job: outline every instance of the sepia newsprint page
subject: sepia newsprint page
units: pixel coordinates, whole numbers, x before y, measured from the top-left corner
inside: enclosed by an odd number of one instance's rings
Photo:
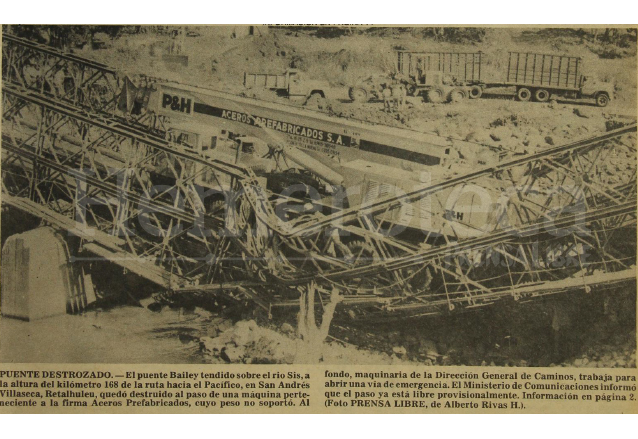
[[[638,413],[636,355],[636,27],[404,26],[225,25],[221,26],[7,25],[2,26],[2,159],[0,371],[0,413],[555,413]]]

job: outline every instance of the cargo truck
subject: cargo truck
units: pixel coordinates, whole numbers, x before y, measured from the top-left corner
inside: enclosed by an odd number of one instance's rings
[[[481,52],[473,53],[441,52],[419,52],[397,51],[396,73],[389,79],[371,77],[350,88],[349,95],[352,100],[363,102],[373,99],[380,99],[382,89],[394,82],[400,82],[405,85],[408,96],[422,95],[429,102],[457,101],[467,97],[478,98],[482,94],[481,79]]]
[[[282,74],[252,73],[244,73],[244,87],[249,89],[258,88],[275,91],[278,95],[289,98],[308,99],[313,96],[317,96],[325,98],[329,87],[328,83],[320,81],[304,79],[302,73],[295,69],[288,69]]]
[[[485,56],[480,52],[468,53],[446,52],[419,52],[397,51],[396,73],[390,79],[373,84],[368,80],[351,87],[349,93],[352,100],[363,101],[379,97],[382,89],[392,82],[403,82],[410,96],[422,95],[427,102],[453,102],[467,98],[476,99],[481,97],[485,88],[515,87],[517,100],[524,101],[548,102],[552,96],[576,100],[593,100],[598,107],[606,107],[613,95],[613,84],[603,83],[582,74],[582,62],[581,58],[557,55],[515,52],[509,52],[505,78],[485,78],[483,65]]]
[[[482,52],[465,53],[459,52],[419,52],[397,51],[397,74],[410,84],[409,89],[413,95],[423,94],[427,101],[433,102],[454,101],[466,98],[479,98],[482,93],[481,81]]]
[[[546,102],[554,95],[565,98],[580,100],[594,100],[597,106],[604,107],[608,104],[613,94],[613,85],[608,83],[601,83],[592,78],[582,74],[582,58],[546,54],[509,52],[508,66],[506,79],[503,85],[516,87],[516,96],[518,100],[523,101],[533,100],[539,102]]]

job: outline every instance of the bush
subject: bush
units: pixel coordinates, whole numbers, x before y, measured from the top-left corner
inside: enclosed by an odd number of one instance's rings
[[[433,38],[437,41],[455,43],[477,43],[482,42],[486,33],[486,28],[474,28],[452,27],[427,27],[422,30],[423,37],[429,38]]]

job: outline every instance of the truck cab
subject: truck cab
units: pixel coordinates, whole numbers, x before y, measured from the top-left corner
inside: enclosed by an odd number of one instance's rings
[[[239,136],[235,138],[235,144],[232,148],[236,151],[235,158],[235,162],[252,169],[258,175],[262,175],[271,172],[275,165],[274,161],[267,157],[270,151],[268,143],[256,137],[248,136]]]
[[[601,107],[605,107],[614,96],[614,86],[610,83],[599,81],[596,77],[582,75],[580,82],[580,98],[593,98],[595,101],[597,106]]]
[[[295,96],[300,97],[306,97],[308,98],[314,95],[318,95],[321,97],[325,98],[326,96],[327,83],[321,81],[306,79],[303,74],[296,69],[288,69],[285,73],[287,76],[287,84],[288,88],[287,90],[288,96],[293,97]]]

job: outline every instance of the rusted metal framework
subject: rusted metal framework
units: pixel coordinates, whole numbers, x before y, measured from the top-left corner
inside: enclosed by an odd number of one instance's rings
[[[227,248],[228,241],[235,241],[241,247],[249,244],[240,242],[230,226],[225,234],[219,233],[225,223],[224,212],[207,212],[204,203],[204,189],[193,184],[198,175],[206,173],[213,179],[222,174],[231,180],[232,193],[238,194],[232,202],[246,205],[250,188],[259,188],[249,170],[225,163],[206,161],[194,154],[106,117],[85,113],[47,97],[4,83],[3,90],[4,125],[2,142],[3,158],[3,202],[15,205],[43,218],[46,213],[53,215],[58,225],[83,238],[92,236],[83,249],[113,261],[165,287],[175,287],[198,283],[202,277],[209,280],[217,273],[226,281],[234,277],[227,271],[243,267],[229,262],[234,260],[232,249]],[[211,264],[211,258],[221,253],[229,264],[224,271],[220,264]],[[259,194],[252,194],[251,202],[259,203]]]
[[[239,164],[205,158],[148,130],[158,122],[148,113],[133,121],[117,112],[124,85],[110,68],[12,37],[4,37],[3,53],[2,201],[80,238],[77,259],[93,265],[96,257],[107,259],[157,284],[174,294],[216,295],[239,300],[252,300],[264,307],[292,305],[310,282],[325,301],[336,289],[360,317],[395,311],[414,316],[480,307],[506,297],[521,300],[568,291],[597,289],[635,281],[636,243],[636,125],[625,126],[598,136],[564,145],[426,185],[400,196],[368,198],[362,205],[345,208],[335,206],[327,199],[314,201],[312,209],[300,208],[306,202],[269,192],[250,169]],[[453,206],[459,194],[470,192],[483,200],[466,213]],[[428,221],[417,229],[406,227],[404,219],[418,208]],[[478,227],[466,217],[483,213],[483,227]],[[56,82],[56,76],[74,78]]]

